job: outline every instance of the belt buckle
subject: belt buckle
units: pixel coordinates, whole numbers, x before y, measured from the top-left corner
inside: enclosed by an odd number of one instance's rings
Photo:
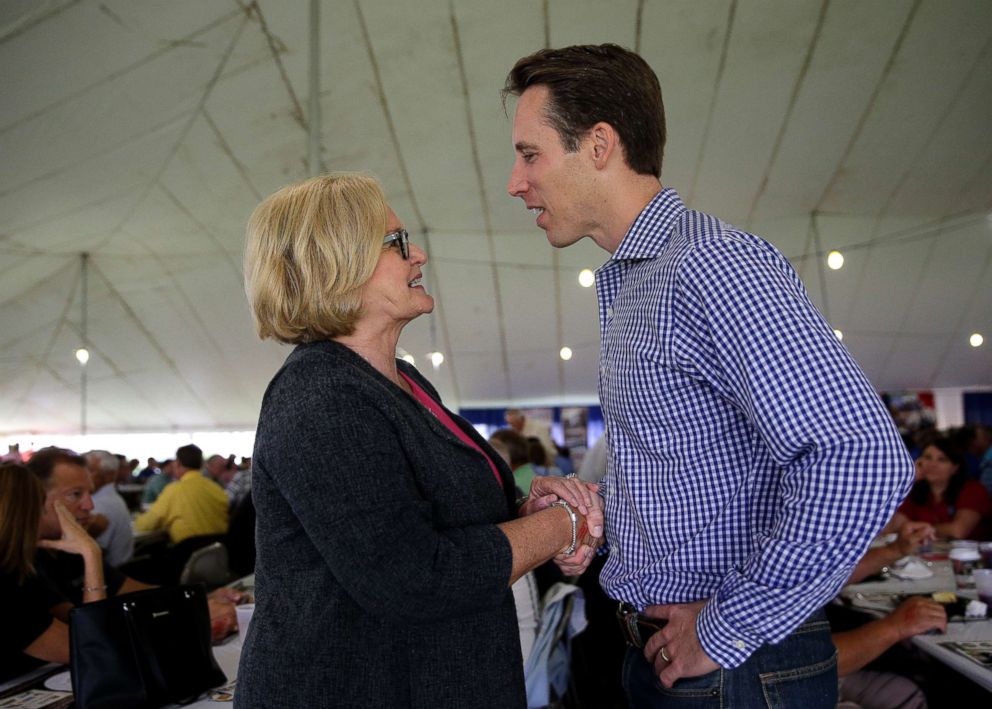
[[[622,602],[618,604],[616,613],[618,622],[620,626],[626,643],[632,647],[638,649],[642,649],[643,645],[637,625],[637,611],[632,607]]]
[[[661,630],[666,623],[662,620],[648,618],[637,612],[635,608],[621,601],[616,610],[617,619],[626,643],[636,649],[643,649],[646,643],[647,638],[643,637],[641,633],[642,628],[648,633],[648,637]]]

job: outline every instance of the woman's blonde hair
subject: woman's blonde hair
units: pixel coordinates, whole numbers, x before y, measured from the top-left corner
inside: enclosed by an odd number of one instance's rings
[[[34,572],[33,560],[37,544],[39,523],[45,498],[44,486],[35,474],[26,466],[14,463],[0,464],[0,570],[12,574],[17,582],[21,583]]]
[[[363,287],[371,277],[380,256],[387,222],[387,206],[382,190],[374,178],[354,173],[337,173],[314,178],[282,188],[264,200],[254,211],[248,223],[244,263],[246,292],[258,337],[296,344],[351,334],[361,313]]]

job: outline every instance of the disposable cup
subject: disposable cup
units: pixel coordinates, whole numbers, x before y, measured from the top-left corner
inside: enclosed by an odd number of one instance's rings
[[[956,584],[959,589],[967,589],[975,587],[975,582],[973,578],[973,572],[981,566],[981,557],[977,549],[957,547],[952,549],[949,555],[954,569]]]
[[[241,640],[243,641],[247,634],[248,629],[255,607],[254,603],[249,603],[236,606],[237,623]]]
[[[980,553],[982,556],[984,566],[988,569],[992,569],[992,542],[981,542],[979,546]]]
[[[989,610],[992,611],[992,569],[977,569],[972,572],[979,600],[987,604]]]

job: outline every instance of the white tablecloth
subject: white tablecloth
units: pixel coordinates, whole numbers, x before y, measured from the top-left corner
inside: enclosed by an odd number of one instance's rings
[[[976,598],[975,590],[957,590],[953,570],[949,561],[933,561],[931,567],[935,574],[927,579],[904,580],[893,577],[883,580],[853,584],[844,588],[841,595],[851,601],[852,605],[883,615],[898,603],[892,596],[931,594],[935,592],[950,591],[963,598]],[[992,691],[992,670],[984,668],[975,662],[941,646],[941,642],[956,641],[981,641],[992,642],[992,620],[949,622],[947,634],[917,635],[912,640],[915,646],[956,670],[981,686]]]
[[[229,683],[235,681],[242,647],[240,635],[234,635],[222,644],[213,647],[214,655],[220,667],[227,677]],[[232,706],[231,702],[216,702],[204,697],[197,701],[186,705],[187,709],[191,708],[208,709],[218,709],[224,706]],[[177,708],[181,705],[171,705]]]
[[[949,623],[947,634],[923,635],[915,636],[912,641],[915,646],[956,670],[987,690],[992,691],[992,669],[988,669],[971,660],[941,646],[941,643],[952,641],[975,641],[992,642],[992,620],[972,622],[959,622]]]

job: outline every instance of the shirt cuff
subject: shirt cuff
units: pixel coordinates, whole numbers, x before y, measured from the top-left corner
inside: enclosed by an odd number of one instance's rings
[[[725,669],[732,669],[741,664],[762,645],[761,641],[744,634],[726,622],[720,615],[715,600],[712,600],[705,605],[697,618],[696,629],[702,648],[710,658]]]

